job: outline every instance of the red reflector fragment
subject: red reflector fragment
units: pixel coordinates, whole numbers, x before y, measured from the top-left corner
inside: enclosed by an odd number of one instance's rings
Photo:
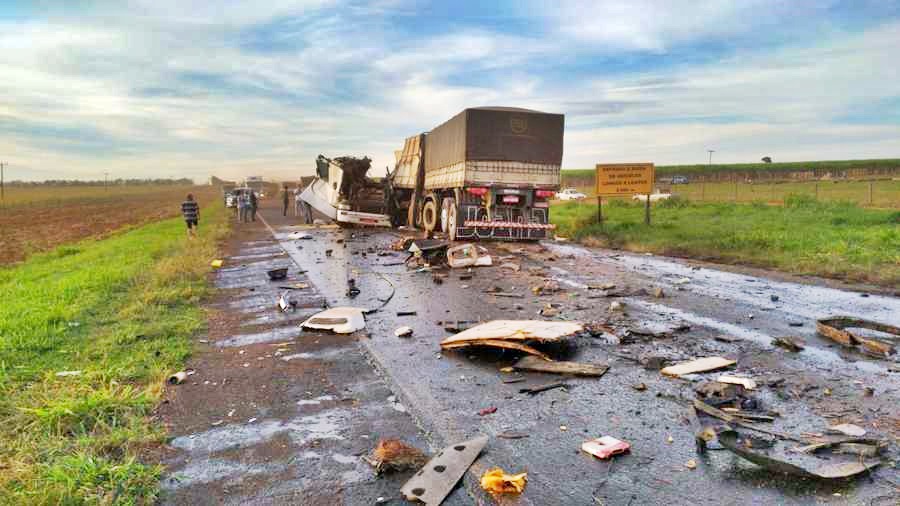
[[[473,188],[467,188],[466,191],[471,194],[474,195],[482,196],[488,193],[488,188],[479,187],[475,187]]]
[[[536,190],[535,193],[536,197],[541,198],[548,198],[553,197],[555,196],[555,192],[550,190]]]
[[[502,202],[505,203],[518,203],[519,201],[519,197],[514,195],[508,195],[502,197]]]

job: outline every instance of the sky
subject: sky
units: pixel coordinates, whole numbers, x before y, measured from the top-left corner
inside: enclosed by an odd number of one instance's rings
[[[0,5],[0,160],[8,163],[6,179],[99,179],[107,171],[111,177],[191,177],[200,182],[213,175],[234,180],[251,174],[286,180],[313,173],[315,156],[368,155],[381,175],[407,136],[427,131],[468,106],[513,106],[566,114],[563,168],[589,168],[600,162],[654,162],[659,165],[705,163],[711,148],[714,162],[755,162],[765,155],[783,161],[900,157],[900,2],[893,0],[739,0],[518,1],[306,0],[183,0],[31,1],[1,0]]]

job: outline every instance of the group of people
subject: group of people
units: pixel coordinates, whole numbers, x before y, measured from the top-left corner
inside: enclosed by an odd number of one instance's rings
[[[293,216],[299,216],[303,215],[305,223],[312,223],[312,210],[310,205],[301,199],[302,190],[298,187],[291,191],[288,184],[284,184],[282,190],[283,214],[285,217],[289,215],[289,209],[293,211]],[[293,200],[293,206],[291,204]]]
[[[311,206],[300,198],[302,192],[300,188],[291,191],[286,183],[283,187],[283,215],[288,217],[288,211],[292,210],[292,216],[303,216],[305,223],[312,223],[312,211]],[[256,215],[258,207],[258,197],[255,191],[238,191],[235,207],[238,219],[242,223],[256,221]],[[188,237],[194,237],[199,222],[199,206],[192,194],[188,194],[185,201],[181,205],[182,214],[187,226]]]

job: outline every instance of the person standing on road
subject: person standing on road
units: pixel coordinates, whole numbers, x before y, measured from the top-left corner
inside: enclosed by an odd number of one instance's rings
[[[238,195],[237,200],[237,204],[239,217],[239,221],[243,223],[247,222],[250,209],[250,202],[248,193],[245,191],[241,191]]]
[[[287,217],[287,212],[290,206],[291,194],[287,183],[283,183],[283,188],[282,194],[283,200],[283,216]]]
[[[250,216],[255,223],[256,220],[256,214],[258,206],[258,199],[255,191],[250,190],[249,203],[250,201]]]
[[[182,213],[187,226],[187,233],[189,238],[193,238],[195,235],[195,230],[198,226],[199,212],[199,205],[194,199],[193,195],[189,193],[186,197],[186,199],[181,205]]]

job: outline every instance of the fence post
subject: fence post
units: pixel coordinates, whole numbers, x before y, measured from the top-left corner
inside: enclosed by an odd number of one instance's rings
[[[868,204],[870,207],[873,203],[873,181],[870,180],[868,183]]]

